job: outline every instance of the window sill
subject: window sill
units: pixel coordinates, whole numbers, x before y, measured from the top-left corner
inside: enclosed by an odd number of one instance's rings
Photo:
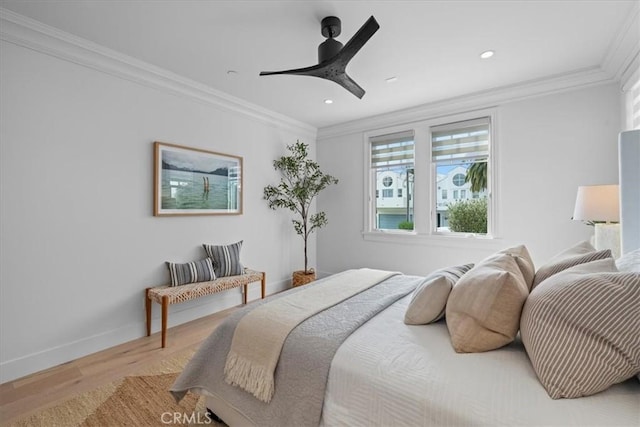
[[[407,244],[424,246],[443,247],[492,249],[498,250],[504,246],[504,239],[488,236],[480,236],[472,234],[452,234],[444,233],[420,234],[415,232],[389,231],[371,231],[362,233],[364,241]]]

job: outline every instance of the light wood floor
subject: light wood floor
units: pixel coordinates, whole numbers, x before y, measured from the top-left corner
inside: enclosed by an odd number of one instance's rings
[[[167,334],[167,347],[162,349],[159,333],[132,341],[4,384],[0,385],[0,424],[7,423],[18,418],[59,403],[76,394],[94,389],[130,374],[149,364],[169,357],[184,350],[197,347],[223,319],[238,308],[235,307],[168,329]]]

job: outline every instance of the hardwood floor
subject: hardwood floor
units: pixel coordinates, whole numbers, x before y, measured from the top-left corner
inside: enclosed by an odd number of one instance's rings
[[[162,350],[160,333],[134,340],[34,374],[0,385],[0,424],[4,424],[23,416],[56,404],[78,393],[89,391],[130,374],[144,366],[169,357],[184,350],[197,347],[223,319],[238,308],[234,307],[169,329],[167,333],[168,346]]]

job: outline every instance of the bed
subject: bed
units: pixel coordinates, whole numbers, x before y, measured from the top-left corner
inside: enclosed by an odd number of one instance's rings
[[[235,313],[209,337],[171,389],[178,399],[187,391],[206,395],[208,408],[229,425],[289,426],[318,425],[378,426],[541,425],[637,426],[640,422],[640,381],[634,377],[591,396],[574,399],[551,399],[541,384],[519,337],[508,345],[493,351],[465,354],[455,353],[444,319],[428,325],[406,325],[403,319],[414,290],[425,278],[395,274],[350,299],[306,320],[293,330],[284,345],[275,373],[275,391],[269,403],[261,401],[246,391],[225,381],[225,363],[237,324],[256,307],[275,299],[267,299]],[[340,334],[330,323],[340,324],[360,315],[355,311],[371,302],[376,301],[370,319],[356,321],[353,329],[337,344],[324,339],[324,335]],[[292,289],[275,297],[282,298],[295,293],[303,294],[321,288],[330,277],[305,287]]]

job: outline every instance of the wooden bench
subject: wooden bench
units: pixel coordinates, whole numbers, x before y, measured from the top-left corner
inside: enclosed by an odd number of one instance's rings
[[[245,273],[241,275],[222,277],[212,281],[192,283],[179,286],[160,286],[147,288],[145,294],[146,322],[147,336],[151,336],[151,328],[152,302],[155,301],[162,306],[162,348],[166,347],[166,338],[168,307],[169,305],[188,301],[201,297],[241,286],[244,286],[243,300],[243,304],[247,303],[248,284],[261,281],[261,298],[265,299],[266,273],[247,269],[245,269]]]

